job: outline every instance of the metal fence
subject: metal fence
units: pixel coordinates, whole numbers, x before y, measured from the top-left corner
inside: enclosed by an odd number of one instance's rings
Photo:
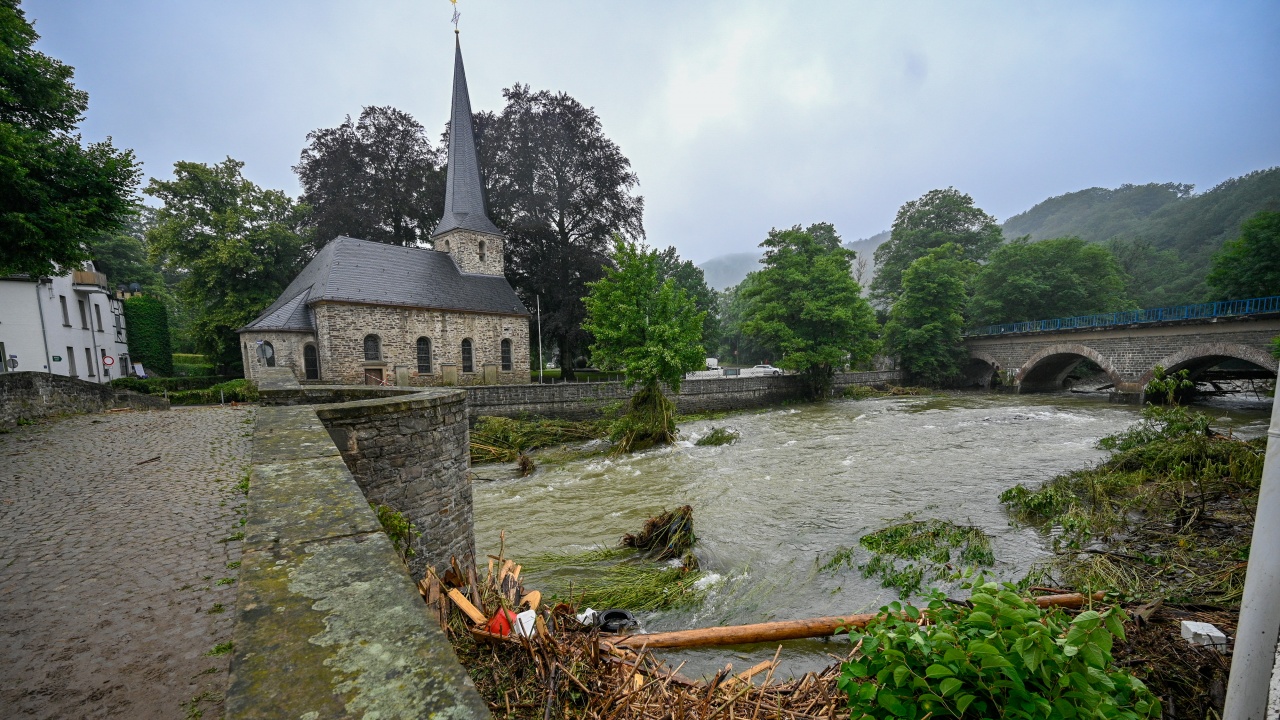
[[[1280,295],[1268,297],[1225,301],[1082,316],[991,325],[967,330],[964,336],[971,337],[1036,332],[1048,332],[1071,329],[1094,328],[1187,320],[1206,319],[1270,313],[1280,313]]]

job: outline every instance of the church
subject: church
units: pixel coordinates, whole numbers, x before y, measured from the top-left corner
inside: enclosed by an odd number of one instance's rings
[[[303,383],[439,386],[530,383],[529,314],[504,276],[505,237],[487,216],[460,44],[456,43],[445,202],[442,218],[432,236],[435,249],[401,247],[342,236],[329,241],[263,314],[239,330],[246,378],[254,379],[267,367],[289,367]]]

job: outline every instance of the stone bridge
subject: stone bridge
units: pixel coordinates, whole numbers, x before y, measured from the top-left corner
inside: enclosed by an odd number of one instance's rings
[[[1061,389],[1074,368],[1087,359],[1099,366],[1110,378],[1114,394],[1125,400],[1141,400],[1143,389],[1157,365],[1174,372],[1187,368],[1193,380],[1226,361],[1244,361],[1231,363],[1242,376],[1276,376],[1277,362],[1268,352],[1271,340],[1280,334],[1280,313],[1253,316],[1201,319],[1088,328],[1033,331],[966,337],[965,342],[971,357],[967,377],[971,383],[987,387],[999,382],[1020,392],[1049,392]]]

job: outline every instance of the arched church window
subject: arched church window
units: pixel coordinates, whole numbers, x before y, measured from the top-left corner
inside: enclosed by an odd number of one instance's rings
[[[365,361],[378,361],[382,359],[380,345],[380,340],[377,335],[371,334],[364,337],[364,353]]]
[[[264,341],[261,346],[262,357],[267,367],[276,367],[276,360],[273,345],[268,341]]]
[[[485,261],[486,255],[486,245],[484,240],[480,240],[478,243],[478,257],[481,262]]]
[[[310,380],[319,380],[319,365],[318,352],[315,344],[308,344],[304,346],[304,369],[305,379]]]
[[[419,374],[430,374],[432,371],[431,354],[431,340],[425,337],[420,337],[416,342],[417,369]]]
[[[504,371],[512,371],[512,344],[510,339],[503,339],[501,342],[501,369]]]
[[[462,372],[474,372],[473,346],[471,339],[464,339],[461,344],[462,364]]]

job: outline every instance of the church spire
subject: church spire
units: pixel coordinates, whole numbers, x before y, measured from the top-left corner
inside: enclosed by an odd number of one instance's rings
[[[471,109],[460,47],[460,42],[455,41],[455,61],[445,201],[441,220],[432,237],[438,237],[451,230],[462,229],[497,235],[502,233],[488,218],[484,202],[483,188],[475,143]]]

